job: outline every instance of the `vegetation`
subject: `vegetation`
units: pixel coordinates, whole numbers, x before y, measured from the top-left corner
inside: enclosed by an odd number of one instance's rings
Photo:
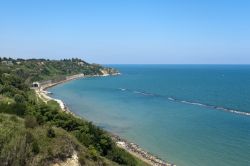
[[[110,137],[107,132],[87,121],[61,111],[57,103],[53,101],[45,103],[36,96],[34,91],[29,88],[29,82],[54,78],[59,75],[64,75],[77,74],[80,72],[87,74],[99,74],[104,68],[98,65],[91,65],[79,59],[64,60],[60,61],[40,60],[23,60],[19,59],[17,60],[2,58],[0,68],[0,165],[48,165],[56,161],[63,161],[72,156],[74,152],[77,152],[79,162],[83,165],[143,165],[140,162],[124,150],[117,147]]]
[[[66,76],[71,75],[82,73],[86,75],[92,75],[103,74],[103,70],[104,71],[110,74],[117,72],[117,71],[111,68],[103,67],[101,65],[95,64],[90,64],[80,59],[76,58],[60,60],[60,61],[56,60],[36,59],[32,59],[26,60],[22,59],[0,58],[0,62],[2,63],[1,68],[2,71],[11,70],[12,75],[13,73],[24,79],[26,83],[30,83],[36,81],[41,81],[50,79],[55,80],[62,79]]]
[[[116,165],[116,164],[100,156],[94,161],[87,148],[80,144],[73,136],[62,129],[54,127],[52,128],[55,133],[55,137],[48,137],[47,132],[50,128],[49,126],[45,125],[38,126],[34,128],[26,128],[23,119],[14,115],[0,114],[0,161],[1,165],[13,165],[20,166],[18,165],[46,166],[55,162],[59,161],[63,161],[68,158],[72,155],[73,151],[77,151],[82,163],[84,162],[87,165],[97,165],[101,163],[101,165]]]

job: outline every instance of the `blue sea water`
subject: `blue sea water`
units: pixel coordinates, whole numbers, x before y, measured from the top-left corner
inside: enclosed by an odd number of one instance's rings
[[[112,65],[116,68],[123,74],[119,76],[101,77],[85,78],[61,84],[50,89],[54,97],[61,99],[70,107],[72,111],[102,127],[125,138],[130,141],[138,144],[146,150],[158,156],[163,159],[181,166],[209,166],[213,165],[220,166],[250,166],[250,116],[246,114],[250,112],[250,65]]]

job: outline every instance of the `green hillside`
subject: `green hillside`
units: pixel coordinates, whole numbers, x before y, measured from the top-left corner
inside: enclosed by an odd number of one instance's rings
[[[100,65],[96,64],[90,64],[80,59],[75,58],[71,59],[57,60],[35,59],[30,59],[26,60],[22,59],[0,58],[1,65],[0,66],[2,71],[9,71],[13,74],[15,74],[22,78],[28,83],[35,81],[38,81],[52,79],[60,79],[60,77],[64,77],[68,75],[72,75],[82,73],[86,75],[94,75],[103,74],[102,71],[104,71],[108,73],[109,74],[113,74],[117,72],[115,69],[104,67]]]
[[[110,161],[103,157],[99,156],[98,155],[95,159],[90,150],[78,142],[76,138],[69,134],[64,130],[60,128],[54,127],[47,125],[37,125],[36,127],[27,125],[27,123],[31,123],[28,117],[25,119],[18,117],[14,115],[0,114],[0,150],[0,161],[1,165],[30,165],[34,166],[38,165],[42,165],[46,166],[58,162],[62,162],[71,157],[75,150],[79,157],[77,161],[83,165],[118,165],[115,163]]]

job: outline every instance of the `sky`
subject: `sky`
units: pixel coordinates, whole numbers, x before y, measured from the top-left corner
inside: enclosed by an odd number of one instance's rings
[[[81,58],[91,63],[110,64],[250,64],[250,0],[134,0],[27,0],[0,0],[0,57],[61,59],[76,57]]]

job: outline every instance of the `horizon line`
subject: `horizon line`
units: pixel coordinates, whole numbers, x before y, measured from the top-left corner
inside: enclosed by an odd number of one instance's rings
[[[238,64],[228,63],[222,64],[224,63],[100,63],[100,65],[250,65],[250,63],[240,63]],[[94,64],[93,62],[92,64]]]

